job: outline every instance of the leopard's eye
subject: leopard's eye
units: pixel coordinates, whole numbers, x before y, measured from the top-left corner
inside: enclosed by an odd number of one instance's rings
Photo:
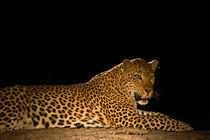
[[[136,75],[136,79],[137,78],[141,80],[142,79],[141,75]]]

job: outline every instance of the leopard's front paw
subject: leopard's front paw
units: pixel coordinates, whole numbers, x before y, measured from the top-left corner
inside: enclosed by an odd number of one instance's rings
[[[182,122],[180,125],[181,131],[192,131],[193,129],[193,128],[190,124]]]
[[[179,132],[192,131],[193,129],[193,128],[190,124],[179,121],[178,120],[178,125],[177,123],[176,127],[173,126],[168,129],[168,131],[175,131]]]

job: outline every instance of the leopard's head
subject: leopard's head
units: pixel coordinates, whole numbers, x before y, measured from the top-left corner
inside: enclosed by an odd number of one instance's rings
[[[122,70],[121,85],[122,89],[130,95],[137,103],[141,105],[145,105],[148,103],[148,99],[152,97],[154,93],[153,91],[153,87],[155,80],[155,71],[157,67],[158,63],[158,60],[154,60],[150,62],[146,62],[145,60],[138,58],[137,59],[131,60],[125,59],[122,64]]]

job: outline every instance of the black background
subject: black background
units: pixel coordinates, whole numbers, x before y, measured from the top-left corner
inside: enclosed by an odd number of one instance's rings
[[[43,52],[39,49],[32,47],[27,51],[20,52],[14,54],[8,53],[7,54],[1,64],[0,83],[1,88],[6,86],[19,85],[48,84],[71,84],[85,82],[87,81],[96,74],[105,71],[122,62],[124,58],[131,59],[140,57],[148,61],[155,59],[159,59],[159,67],[161,68],[156,71],[156,77],[155,90],[160,94],[159,101],[152,99],[149,105],[143,108],[147,110],[159,111],[166,114],[189,123],[193,125],[197,129],[209,129],[210,124],[209,97],[207,79],[208,81],[208,67],[209,61],[203,56],[198,56],[200,52],[191,52],[193,51],[179,49],[166,46],[164,47],[158,47],[154,48],[146,46],[146,50],[144,45],[139,44],[134,47],[130,46],[125,46],[121,47],[113,46],[111,48],[101,45],[95,46],[92,48],[88,45],[84,47],[73,49],[76,46],[70,45],[64,51],[58,47],[52,48]],[[30,51],[35,53],[28,54]]]
[[[159,101],[153,100],[144,108],[150,110],[159,111],[166,114],[189,123],[198,130],[210,129],[210,113],[209,109],[210,105],[209,97],[209,52],[207,49],[207,38],[205,35],[206,29],[204,26],[205,22],[201,17],[194,14],[185,16],[178,13],[171,13],[167,15],[157,14],[148,17],[150,18],[121,15],[110,17],[104,17],[103,15],[92,17],[88,16],[83,13],[78,17],[55,15],[43,15],[36,16],[37,13],[31,13],[30,16],[23,14],[16,14],[15,12],[7,16],[3,23],[0,54],[0,88],[8,86],[17,85],[52,84],[70,84],[86,82],[94,75],[109,69],[123,61],[123,59],[131,59],[139,57],[149,61],[154,59],[158,59],[160,68],[156,72],[157,80],[156,78],[155,89],[160,94]]]

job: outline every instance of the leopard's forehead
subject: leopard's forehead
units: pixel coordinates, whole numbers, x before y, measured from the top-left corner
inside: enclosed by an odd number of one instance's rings
[[[142,73],[153,73],[151,65],[146,61],[140,58],[136,58],[136,59],[131,60],[136,67],[137,71],[141,72]]]

